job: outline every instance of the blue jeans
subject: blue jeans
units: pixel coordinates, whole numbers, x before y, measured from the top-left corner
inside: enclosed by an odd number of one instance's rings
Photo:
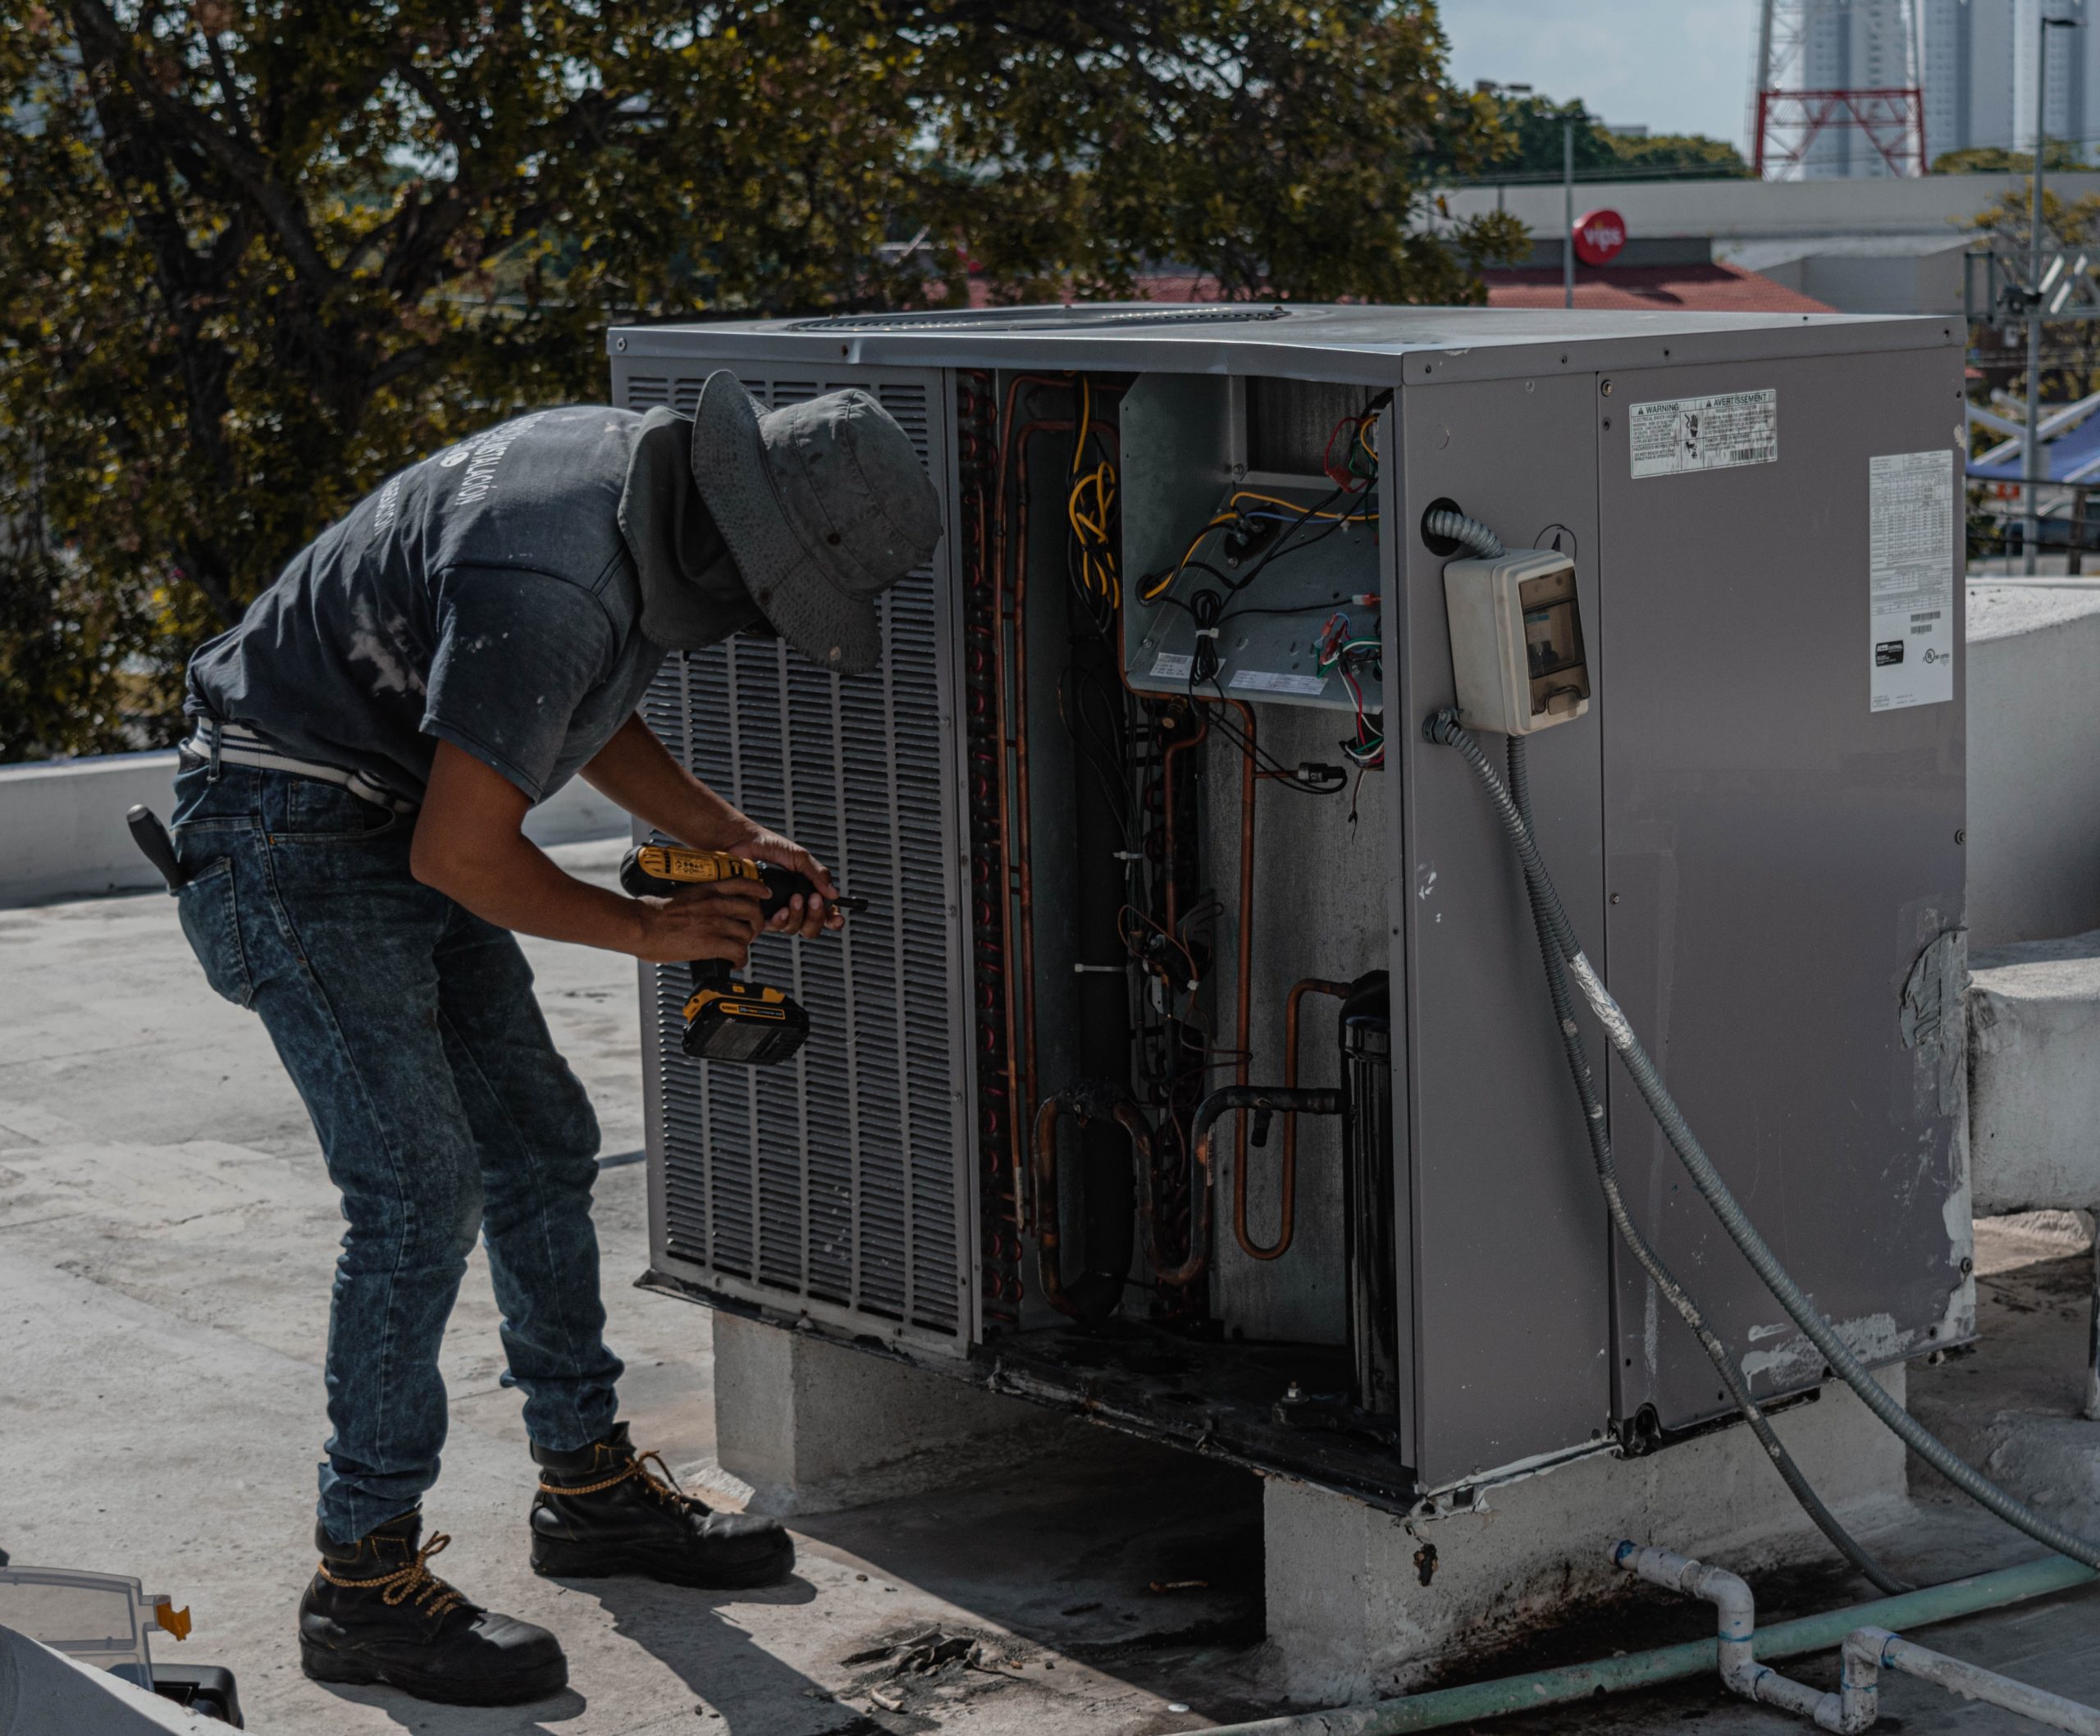
[[[437,1477],[446,1427],[445,1394],[436,1358],[475,1236],[485,1236],[508,1368],[504,1382],[524,1389],[526,1426],[536,1445],[564,1451],[586,1446],[612,1427],[620,1364],[604,1344],[597,1249],[590,1208],[600,1131],[584,1088],[553,1046],[516,939],[413,879],[409,866],[413,823],[318,779],[227,765],[217,777],[186,758],[176,783],[175,840],[189,880],[178,896],[181,925],[214,990],[259,1014],[309,1112],[348,1223],[336,1266],[325,1371],[331,1436],[320,1471],[319,1515],[331,1537],[347,1542],[413,1507]]]

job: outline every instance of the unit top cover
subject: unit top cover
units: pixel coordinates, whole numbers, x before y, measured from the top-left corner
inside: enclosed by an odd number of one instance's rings
[[[1966,334],[1958,318],[1326,305],[1271,302],[1177,304],[1139,302],[972,309],[614,328],[607,339],[614,356],[780,360],[928,367],[1048,367],[1113,372],[1218,372],[1416,383],[1673,363],[1710,363],[1961,345]]]

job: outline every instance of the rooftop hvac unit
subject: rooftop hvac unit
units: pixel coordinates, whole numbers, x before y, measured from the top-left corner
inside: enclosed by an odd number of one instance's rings
[[[806,1046],[774,1068],[701,1062],[681,1051],[682,968],[643,970],[653,1286],[1393,1505],[1555,1455],[1668,1443],[1730,1414],[1709,1361],[1611,1237],[1543,982],[1521,874],[1472,774],[1422,725],[1455,701],[1476,726],[1526,734],[1536,826],[1584,945],[1754,1218],[1850,1343],[1875,1364],[1947,1346],[1970,1332],[1957,1018],[1964,792],[1958,546],[1962,333],[1939,321],[1287,306],[1054,308],[630,329],[610,336],[616,402],[686,408],[723,367],[771,406],[851,385],[870,391],[910,432],[946,506],[939,553],[885,598],[880,669],[842,679],[753,636],[666,663],[645,716],[696,775],[810,847],[869,907],[819,941],[760,940],[752,968],[809,1010]],[[1812,1395],[1822,1362],[1767,1297],[1614,1073],[1600,1076],[1636,1221],[1689,1282],[1760,1398]],[[1509,551],[1488,561],[1438,531],[1459,512]]]

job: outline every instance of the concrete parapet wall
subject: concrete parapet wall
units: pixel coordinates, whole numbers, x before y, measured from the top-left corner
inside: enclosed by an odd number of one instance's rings
[[[2093,747],[2100,733],[2100,591],[1977,585],[1968,597],[1968,915],[1971,950],[2100,929],[2100,756]]]
[[[128,807],[143,802],[167,819],[177,756],[167,752],[95,757],[0,767],[0,907],[160,887],[160,877],[135,847],[124,822]],[[526,832],[543,845],[618,835],[628,829],[628,816],[581,779],[573,779],[528,815]]]
[[[2100,930],[2060,939],[2033,941],[1973,953],[1970,998],[1973,1208],[1979,1217],[2043,1208],[2091,1208],[2100,1204]]]

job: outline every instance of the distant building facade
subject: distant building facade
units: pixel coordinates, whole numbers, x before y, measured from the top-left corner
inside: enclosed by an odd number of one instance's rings
[[[2032,107],[2034,0],[1922,0],[1923,57],[1927,149],[1929,158],[1966,149],[2028,148],[2034,134]],[[2057,136],[2069,116],[2072,55],[2061,52],[2052,56],[2050,130]]]
[[[1797,83],[1812,89],[1923,88],[1927,159],[1957,151],[1982,148],[2029,151],[2035,135],[2036,60],[2042,12],[2077,20],[2076,27],[2052,34],[2044,113],[2048,137],[2068,144],[2084,161],[2100,162],[2100,0],[1807,0]],[[1879,153],[1856,130],[1833,130],[1810,143],[1804,158],[1802,179],[1884,176],[1891,171]]]
[[[1904,0],[1810,0],[1803,21],[1800,73],[1801,87],[1812,90],[1905,89],[1920,82],[1917,45],[1911,38],[1911,4]],[[1801,179],[1828,179],[1889,176],[1892,171],[1882,153],[1856,128],[1833,128],[1809,142],[1802,159]],[[1930,96],[1927,96],[1927,151],[1940,149],[1931,139]]]

